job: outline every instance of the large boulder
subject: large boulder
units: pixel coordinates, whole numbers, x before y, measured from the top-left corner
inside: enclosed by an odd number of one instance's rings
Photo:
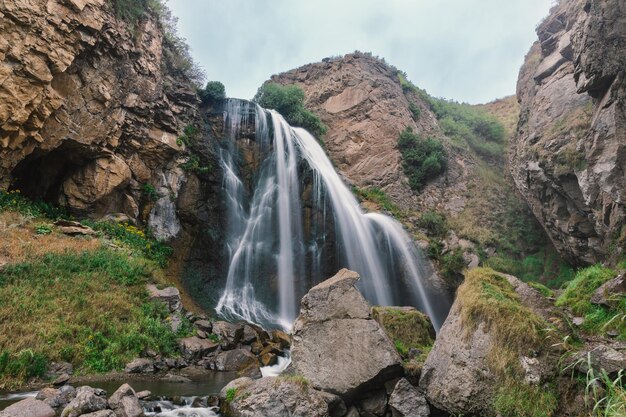
[[[218,354],[215,358],[215,369],[222,371],[240,371],[253,366],[258,366],[260,364],[255,355],[243,349],[235,349],[233,350],[225,351]]]
[[[151,374],[155,372],[155,369],[153,360],[146,358],[138,358],[126,364],[124,371],[127,373]]]
[[[601,305],[611,308],[615,308],[618,307],[620,298],[625,296],[626,292],[626,274],[621,274],[602,285],[597,289],[591,297],[590,302],[594,304]]]
[[[195,336],[191,336],[183,339],[179,341],[179,346],[181,350],[183,357],[187,360],[195,360],[199,359],[208,354],[218,349],[219,345],[216,343],[209,340],[200,338]]]
[[[240,343],[244,335],[244,327],[242,324],[225,322],[226,321],[217,321],[213,323],[212,328],[213,333],[218,335],[220,337],[221,345],[223,349],[232,349],[236,347],[238,343]]]
[[[487,268],[477,268],[466,273],[465,281],[459,288],[456,299],[448,316],[441,329],[424,365],[419,383],[431,404],[452,414],[464,414],[495,415],[494,400],[499,389],[511,384],[523,384],[536,387],[543,381],[554,377],[556,373],[556,362],[544,345],[546,338],[539,333],[548,326],[547,321],[550,314],[546,300],[534,289],[512,276],[501,274]]]
[[[124,384],[118,388],[113,395],[109,398],[108,403],[110,407],[115,413],[116,417],[143,417],[144,413],[135,392],[131,386],[127,384]]]
[[[108,403],[104,395],[104,391],[95,389],[88,386],[82,386],[77,389],[76,396],[67,406],[62,412],[61,417],[78,417],[84,414],[95,412],[108,408]]]
[[[74,399],[76,395],[76,390],[73,386],[66,385],[59,388],[60,389],[47,387],[43,389],[37,394],[36,399],[40,400],[44,402],[55,409],[66,405]]]
[[[355,287],[359,274],[343,268],[333,277],[312,288],[302,299],[300,314],[293,326],[292,357],[293,365],[296,372],[308,380],[314,388],[344,396],[351,397],[382,384],[386,381],[402,374],[401,359],[394,346],[376,321],[371,318],[369,304]]]
[[[11,405],[2,411],[0,411],[0,417],[55,417],[55,411],[47,404],[42,401],[32,398],[28,398]]]
[[[264,378],[254,381],[249,378],[240,378],[228,384],[220,393],[224,412],[233,417],[254,417],[277,416],[304,417],[330,417],[328,401],[325,394],[312,388],[306,380],[296,377],[280,377],[276,378]]]

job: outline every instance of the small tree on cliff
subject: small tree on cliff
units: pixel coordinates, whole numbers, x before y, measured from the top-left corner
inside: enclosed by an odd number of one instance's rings
[[[198,94],[203,104],[212,104],[217,102],[226,98],[225,87],[221,82],[217,81],[208,81],[204,89],[198,90]]]
[[[326,132],[327,128],[316,115],[304,107],[304,101],[305,97],[304,92],[300,87],[293,85],[284,86],[274,83],[265,83],[258,91],[254,99],[260,106],[278,111],[291,125],[304,128],[320,140]]]

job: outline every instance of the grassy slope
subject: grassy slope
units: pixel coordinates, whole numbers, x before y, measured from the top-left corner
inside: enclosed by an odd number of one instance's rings
[[[145,285],[149,282],[164,284],[163,274],[160,266],[165,262],[167,248],[132,226],[97,224],[95,228],[105,230],[97,237],[70,237],[58,232],[45,212],[16,193],[8,194],[0,191],[0,265],[0,333],[0,388],[15,388],[34,377],[42,377],[50,361],[70,361],[80,373],[103,372],[118,369],[148,347],[167,355],[176,355],[176,336],[182,336],[186,329],[177,335],[171,331],[165,320],[167,313],[161,306],[149,303]]]

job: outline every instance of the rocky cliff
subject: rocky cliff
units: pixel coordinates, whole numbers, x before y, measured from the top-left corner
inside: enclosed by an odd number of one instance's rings
[[[549,16],[537,27],[538,40],[532,47],[520,72],[517,93],[521,106],[521,115],[517,133],[510,152],[511,169],[517,186],[559,251],[573,264],[589,264],[618,256],[623,250],[626,237],[624,233],[626,175],[626,80],[626,9],[622,0],[564,0],[552,9]]]
[[[167,34],[155,11],[148,10],[134,23],[117,18],[112,3],[101,0],[7,0],[0,4],[0,188],[19,189],[28,196],[66,205],[74,212],[96,216],[120,212],[132,219],[144,218],[162,238],[174,235],[179,227],[170,197],[177,194],[185,175],[179,166],[183,146],[177,139],[186,124],[195,117],[197,102],[196,94],[185,75],[172,70],[166,58],[174,53],[167,50]]]
[[[272,77],[270,81],[285,85],[294,84],[302,87],[306,96],[306,106],[319,116],[330,129],[324,138],[327,151],[336,166],[351,184],[360,187],[376,187],[382,189],[399,204],[405,208],[416,204],[416,200],[403,173],[400,153],[396,146],[398,134],[408,126],[421,133],[432,134],[439,132],[436,118],[423,102],[417,101],[423,115],[416,123],[411,116],[408,100],[403,93],[395,68],[368,54],[354,53],[341,58],[328,58],[319,63],[310,64]]]

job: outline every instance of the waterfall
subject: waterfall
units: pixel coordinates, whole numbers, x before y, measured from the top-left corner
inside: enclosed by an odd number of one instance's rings
[[[358,284],[366,299],[377,305],[412,305],[429,315],[436,329],[440,327],[449,308],[449,301],[437,287],[418,249],[398,222],[381,214],[363,212],[357,200],[336,171],[317,140],[304,129],[291,127],[279,113],[242,100],[229,99],[225,108],[224,123],[227,134],[219,154],[224,175],[223,184],[228,220],[226,243],[229,257],[225,286],[215,311],[226,318],[289,328],[297,315],[300,299],[310,287],[332,275],[343,266],[356,271],[362,276]],[[254,115],[254,140],[241,134],[243,129],[249,129]]]

